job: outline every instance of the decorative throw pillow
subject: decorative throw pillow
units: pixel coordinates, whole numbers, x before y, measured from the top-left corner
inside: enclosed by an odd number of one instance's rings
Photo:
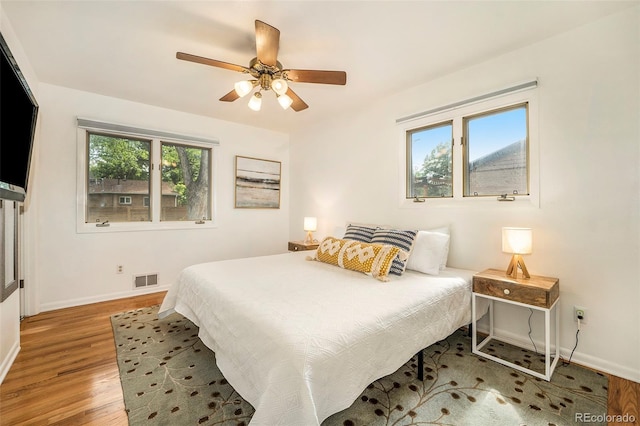
[[[418,231],[412,230],[407,230],[387,229],[377,228],[371,240],[372,243],[389,244],[399,248],[410,256],[411,251]],[[397,258],[394,259],[389,273],[396,275],[402,275],[406,266],[406,259]]]
[[[406,259],[407,255],[395,246],[389,245],[364,243],[359,241],[346,239],[340,239],[332,237],[327,237],[319,244],[314,257],[309,257],[308,260],[317,260],[321,262],[338,266],[342,268],[361,272],[383,281],[387,281],[390,268],[394,259],[400,255],[402,257]]]
[[[375,227],[370,227],[361,225],[349,224],[346,229],[344,235],[344,239],[349,239],[363,242],[367,243],[371,242],[371,240],[376,229]]]
[[[440,261],[440,270],[444,270],[446,266],[448,259],[449,248],[450,242],[450,237],[446,244],[444,248],[443,248],[441,253],[442,257]],[[428,232],[443,234],[450,236],[450,231],[448,227],[443,227],[439,228],[425,230]]]
[[[434,275],[438,275],[441,269],[443,269],[442,263],[446,264],[450,237],[448,234],[438,232],[424,231],[419,231],[417,235],[411,255],[407,261],[406,268],[427,274]]]

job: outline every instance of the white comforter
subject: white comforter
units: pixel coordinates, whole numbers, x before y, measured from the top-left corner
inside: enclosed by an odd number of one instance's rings
[[[329,416],[350,406],[365,387],[377,379],[395,371],[418,351],[447,336],[471,319],[471,278],[474,272],[447,268],[437,277],[410,271],[387,282],[381,282],[369,276],[318,262],[305,260],[306,254],[301,252],[198,264],[185,269],[174,286],[170,288],[160,309],[161,317],[176,310],[200,327],[199,335],[203,342],[215,352],[218,366],[228,381],[256,409],[250,425],[318,425]]]

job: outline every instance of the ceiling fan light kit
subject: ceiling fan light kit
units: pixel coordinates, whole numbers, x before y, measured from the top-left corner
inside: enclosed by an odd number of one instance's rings
[[[260,86],[251,98],[248,105],[251,110],[260,111],[262,100],[262,91],[273,90],[281,107],[286,110],[290,107],[297,112],[309,107],[289,86],[289,82],[312,83],[346,85],[346,71],[305,70],[285,69],[277,59],[279,44],[280,30],[256,19],[255,26],[257,56],[250,61],[249,68],[225,62],[180,52],[175,55],[179,59],[231,70],[251,75],[255,79],[238,81],[234,85],[234,89],[220,98],[220,101],[231,102],[252,92],[255,87]]]

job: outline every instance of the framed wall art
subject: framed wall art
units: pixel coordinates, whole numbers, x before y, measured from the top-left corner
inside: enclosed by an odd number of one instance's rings
[[[240,156],[236,156],[235,179],[235,208],[280,208],[281,174],[281,162]]]

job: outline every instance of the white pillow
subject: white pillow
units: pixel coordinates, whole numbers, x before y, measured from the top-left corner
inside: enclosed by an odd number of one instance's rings
[[[346,227],[344,226],[335,226],[333,235],[334,237],[339,239],[343,239],[344,235],[346,231]]]
[[[413,270],[427,274],[438,275],[440,270],[444,269],[446,266],[449,248],[450,234],[442,232],[442,229],[428,231],[419,231],[414,244],[413,248],[406,265],[406,269]]]
[[[450,238],[448,243],[447,241],[446,247],[443,252],[443,256],[440,265],[440,270],[446,269],[445,268],[447,263],[448,257]],[[429,232],[440,233],[445,234],[450,236],[450,231],[448,227],[440,227],[442,228],[437,228],[428,230]]]

